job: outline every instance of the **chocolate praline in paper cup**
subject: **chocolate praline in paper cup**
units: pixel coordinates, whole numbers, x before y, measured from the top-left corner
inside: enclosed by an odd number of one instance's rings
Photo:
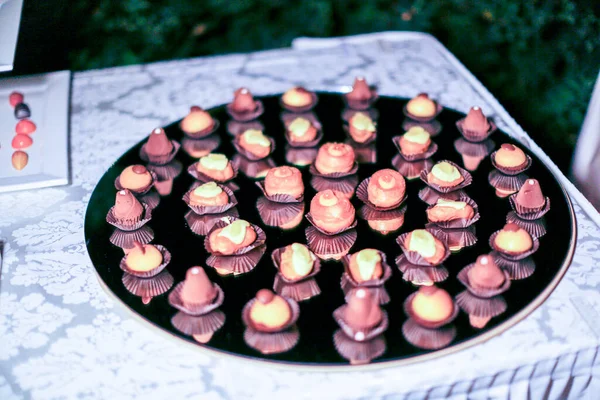
[[[152,178],[150,184],[142,188],[136,189],[132,189],[123,187],[121,184],[120,179],[120,175],[116,177],[114,184],[116,189],[119,191],[122,190],[127,189],[139,199],[139,196],[145,195],[147,193],[151,190],[157,178],[156,174],[152,171],[148,170]]]
[[[234,137],[232,142],[234,147],[238,153],[250,161],[259,161],[267,158],[271,156],[275,149],[276,145],[275,141],[272,137],[268,137],[270,144],[270,150],[268,154],[264,156],[259,156],[251,152],[244,148],[240,145],[240,141],[241,135]]]
[[[201,184],[213,181],[221,185],[226,186],[234,192],[240,189],[239,187],[234,181],[238,174],[238,169],[236,165],[232,162],[233,176],[225,181],[213,178],[197,170],[198,161],[189,166],[187,170],[189,174]]]
[[[213,121],[213,125],[212,126],[197,132],[185,132],[181,127],[181,123],[179,123],[179,127],[186,137],[193,139],[203,139],[216,132],[220,126],[220,121],[211,116]]]
[[[120,269],[129,274],[135,276],[142,278],[149,278],[153,277],[157,275],[164,270],[171,260],[171,254],[164,246],[160,245],[154,245],[160,252],[162,256],[162,263],[155,268],[151,270],[145,271],[137,271],[131,268],[127,265],[126,260],[127,256],[122,258],[119,265]]]
[[[436,101],[432,100],[435,104],[436,106],[436,110],[434,114],[434,115],[427,117],[421,117],[415,116],[409,113],[407,109],[407,105],[406,104],[403,108],[403,112],[406,117],[412,120],[419,122],[429,122],[435,120],[436,117],[440,114],[443,109],[443,106]]]
[[[393,157],[392,162],[393,168],[397,170],[400,174],[408,180],[413,180],[419,178],[422,171],[425,170],[429,170],[433,165],[433,161],[429,159],[414,161],[410,162],[405,160],[399,153]]]
[[[220,214],[212,214],[200,215],[196,214],[193,210],[189,210],[185,215],[185,219],[192,232],[198,235],[202,236],[207,235],[217,222],[218,222],[223,218],[235,218],[239,217],[239,212],[235,207]]]
[[[449,324],[455,320],[459,313],[459,309],[457,305],[453,302],[453,312],[449,317],[442,321],[427,321],[422,319],[415,314],[412,308],[412,302],[414,298],[418,292],[414,292],[408,296],[403,305],[404,312],[408,317],[420,326],[425,328],[432,329],[437,329]]]
[[[366,147],[374,143],[377,139],[377,131],[373,131],[371,135],[363,142],[359,142],[354,139],[351,134],[349,125],[344,124],[343,129],[346,135],[347,140],[346,142],[354,148],[357,148]]]
[[[402,274],[403,280],[410,282],[414,285],[419,286],[430,286],[436,283],[445,281],[449,276],[449,272],[442,264],[434,267],[416,265],[409,262],[404,254],[400,254],[395,261],[398,268]]]
[[[339,354],[353,365],[357,365],[368,364],[374,359],[379,357],[385,353],[386,349],[386,344],[384,336],[380,335],[368,341],[358,342],[351,339],[340,329],[334,333],[333,339],[335,348]]]
[[[532,159],[529,155],[525,155],[527,160],[521,165],[516,167],[503,167],[499,165],[495,162],[495,157],[497,150],[490,155],[490,157],[492,164],[497,170],[505,175],[514,176],[512,175],[517,175],[526,171],[530,167],[532,163]]]
[[[494,251],[491,254],[495,261],[498,266],[507,271],[509,275],[511,280],[518,280],[525,279],[531,276],[535,271],[536,266],[534,261],[532,257],[527,257],[517,261],[505,259],[500,253]]]
[[[240,255],[222,256],[210,255],[206,261],[207,265],[213,268],[221,275],[230,275],[228,274],[238,275],[250,272],[255,268],[266,251],[266,245],[262,245]]]
[[[547,233],[546,220],[543,216],[538,219],[530,220],[522,219],[516,212],[512,211],[507,214],[506,221],[508,223],[515,223],[521,228],[525,230],[534,238],[539,238],[543,236]]]
[[[382,309],[382,320],[377,325],[370,328],[366,328],[358,329],[346,323],[344,317],[345,311],[348,307],[348,304],[344,304],[335,310],[333,314],[334,318],[346,336],[356,342],[361,342],[368,341],[382,334],[387,330],[389,323],[387,312]]]
[[[459,131],[464,138],[468,141],[478,143],[484,141],[490,137],[497,129],[497,127],[493,120],[487,119],[490,126],[488,130],[484,132],[480,131],[465,129],[464,122],[466,118],[462,118],[456,122],[456,126]]]
[[[236,206],[238,203],[236,198],[233,192],[226,186],[217,184],[227,195],[229,200],[227,204],[215,206],[207,206],[195,205],[191,204],[191,194],[196,189],[192,189],[186,192],[183,197],[183,200],[186,204],[194,213],[198,215],[213,214],[222,214]]]
[[[455,167],[463,178],[463,181],[456,185],[452,186],[442,186],[432,183],[428,182],[428,175],[431,170],[425,170],[421,171],[420,178],[427,186],[431,188],[437,192],[445,194],[463,189],[470,185],[472,182],[472,175],[465,169],[459,166],[455,163],[447,160],[441,160],[437,163],[446,162],[451,165]]]
[[[201,157],[209,154],[219,147],[221,143],[221,139],[220,136],[215,134],[216,135],[211,135],[201,139],[193,139],[185,137],[182,140],[182,146],[185,152],[191,157],[197,159]]]
[[[282,296],[290,298],[296,301],[303,301],[318,295],[321,291],[315,279],[314,279],[321,269],[321,264],[319,258],[314,256],[312,271],[307,275],[295,280],[291,280],[285,277],[281,272],[281,256],[286,247],[282,247],[274,250],[271,254],[271,259],[278,272],[275,278],[273,286],[274,291]]]
[[[130,220],[121,220],[117,218],[114,214],[114,206],[110,208],[108,214],[107,212],[106,221],[110,224],[122,231],[134,231],[139,229],[152,219],[152,209],[148,207],[148,205],[144,203],[141,203],[144,209],[142,213],[138,218]]]
[[[153,155],[148,153],[146,147],[147,143],[144,143],[140,149],[139,154],[140,157],[144,162],[149,163],[156,165],[163,165],[167,164],[172,161],[175,157],[180,148],[180,143],[174,140],[170,140],[172,145],[172,149],[168,154],[158,155]]]
[[[189,315],[180,311],[175,314],[171,319],[171,323],[177,330],[186,335],[195,337],[193,338],[201,343],[207,343],[212,338],[213,334],[219,330],[225,324],[226,316],[221,310],[215,310],[204,315],[197,316]]]
[[[364,204],[377,211],[390,211],[396,209],[401,208],[403,203],[407,200],[408,197],[406,193],[404,195],[399,201],[398,203],[393,206],[389,207],[380,207],[374,204],[369,200],[368,195],[368,186],[370,182],[371,177],[364,179],[357,187],[356,194],[357,198],[363,202]]]
[[[491,170],[488,176],[488,181],[491,186],[495,188],[498,196],[501,197],[507,197],[519,191],[522,186],[529,177],[524,173],[512,176],[504,174],[496,170]]]
[[[318,176],[312,176],[310,183],[317,193],[318,192],[326,190],[331,190],[338,194],[343,196],[349,199],[353,197],[356,188],[358,184],[358,175],[351,175],[343,178],[331,179]]]
[[[204,304],[197,304],[185,302],[181,296],[185,280],[176,285],[174,289],[170,293],[168,297],[169,304],[173,307],[183,312],[188,315],[198,316],[207,314],[215,310],[223,304],[224,298],[224,293],[220,286],[214,283],[213,284],[216,291],[215,298],[210,303]]]
[[[407,232],[402,234],[397,237],[396,242],[400,247],[406,258],[411,264],[429,267],[434,267],[442,264],[451,254],[450,250],[446,244],[442,239],[437,236],[435,231],[429,228],[425,229],[434,236],[438,240],[443,244],[444,248],[444,254],[440,261],[434,264],[433,264],[420,255],[418,252],[412,251],[407,248],[405,244],[406,240],[411,232]]]
[[[244,307],[242,311],[242,320],[246,328],[244,335],[244,339],[247,345],[264,354],[272,354],[281,353],[289,350],[295,346],[298,342],[300,333],[295,325],[300,315],[300,309],[298,303],[291,299],[283,297],[291,308],[291,318],[281,327],[270,329],[266,329],[266,327],[257,325],[250,319],[250,311],[252,306],[256,300],[256,298],[251,299]]]
[[[467,196],[461,197],[456,201],[464,202],[473,208],[474,213],[473,217],[469,218],[462,218],[446,221],[433,221],[428,218],[429,222],[438,226],[444,229],[454,229],[465,228],[469,227],[479,220],[480,216],[477,203],[474,200]],[[427,207],[427,210],[434,208],[437,204],[432,204]]]
[[[371,94],[370,98],[362,100],[352,99],[348,96],[348,93],[343,94],[342,97],[347,107],[354,110],[361,111],[367,110],[377,101],[378,97],[377,90],[375,86],[370,86],[370,90]]]
[[[328,259],[338,260],[349,252],[356,241],[357,237],[357,229],[351,229],[335,235],[327,235],[319,231],[318,229],[311,225],[306,228],[305,233],[309,249],[318,257],[324,260],[330,260]]]
[[[492,249],[502,255],[502,257],[508,260],[513,261],[518,261],[530,256],[536,252],[539,248],[539,240],[532,237],[532,248],[528,250],[523,252],[517,253],[508,252],[500,248],[495,244],[495,240],[500,230],[495,232],[490,236],[489,240],[489,244]]]
[[[255,99],[256,108],[251,111],[246,111],[240,112],[233,109],[232,103],[226,104],[226,110],[229,115],[236,121],[241,122],[246,122],[251,121],[261,116],[264,112],[264,107],[262,101]]]
[[[152,278],[141,278],[127,273],[123,273],[122,282],[127,290],[135,296],[141,297],[143,304],[149,304],[152,298],[164,294],[173,286],[174,280],[173,276],[166,270],[164,270]]]
[[[262,228],[257,225],[250,223],[250,225],[256,234],[256,238],[253,243],[247,246],[242,247],[234,251],[233,254],[223,254],[211,248],[210,241],[210,237],[214,231],[225,227],[229,225],[238,218],[228,218],[219,220],[213,227],[206,237],[204,241],[204,246],[207,252],[213,255],[218,256],[231,256],[242,255],[247,253],[256,248],[265,244],[266,240],[266,234]]]
[[[550,209],[550,198],[545,196],[545,201],[543,206],[531,208],[525,207],[517,202],[517,194],[509,196],[509,201],[513,210],[521,219],[526,220],[536,220],[544,216]]]
[[[392,137],[392,141],[398,151],[398,154],[405,160],[410,162],[423,160],[427,159],[431,157],[436,153],[438,149],[438,145],[432,141],[427,149],[423,153],[413,154],[408,155],[403,153],[400,144],[401,135]]]

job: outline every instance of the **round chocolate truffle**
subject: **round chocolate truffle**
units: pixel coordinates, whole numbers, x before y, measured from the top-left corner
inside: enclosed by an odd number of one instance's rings
[[[279,194],[292,196],[294,198],[298,199],[304,194],[304,186],[301,173],[296,167],[283,166],[270,169],[266,176],[264,185],[267,195],[272,196]]]
[[[322,174],[343,173],[347,173],[354,167],[355,161],[355,154],[352,147],[343,143],[325,143],[319,149],[315,163],[316,169]]]
[[[215,122],[211,115],[207,112],[201,108],[197,106],[192,106],[189,113],[181,122],[180,127],[185,133],[192,134],[200,132],[206,131],[214,127]]]
[[[430,134],[422,127],[418,126],[413,126],[406,132],[402,135],[399,141],[399,144],[402,154],[409,156],[425,153],[429,148],[431,144]]]
[[[248,129],[242,133],[239,137],[239,146],[256,157],[259,158],[264,158],[268,156],[271,152],[271,142],[268,137],[264,135],[262,131],[254,129]]]
[[[310,212],[315,225],[324,231],[331,233],[337,232],[345,229],[351,226],[355,219],[355,209],[349,200],[345,197],[331,190],[326,190],[317,193],[311,201]]]
[[[356,77],[353,86],[352,91],[346,94],[347,98],[354,101],[366,101],[372,98],[373,96],[371,89],[368,84],[364,77]]]
[[[117,192],[115,200],[115,205],[113,209],[113,215],[118,221],[131,222],[139,221],[144,211],[144,209],[142,205],[128,189]]]
[[[158,267],[162,264],[163,260],[162,254],[158,248],[151,244],[142,244],[138,242],[135,242],[133,247],[126,256],[125,263],[129,269],[139,272],[145,272],[150,271]]]
[[[412,300],[410,306],[415,316],[424,321],[435,323],[440,323],[450,318],[454,311],[454,302],[448,293],[444,290],[433,285],[434,286],[421,286]]]
[[[210,235],[209,242],[212,250],[225,255],[231,255],[241,248],[251,245],[256,240],[257,236],[255,231],[251,224],[244,220],[239,219],[222,228],[214,230]]]
[[[234,174],[234,171],[230,161],[225,155],[217,153],[212,153],[200,158],[197,164],[197,171],[219,182],[223,182],[232,178]]]
[[[181,299],[184,304],[188,304],[207,305],[213,302],[218,293],[217,290],[206,274],[205,270],[202,267],[196,266],[187,270],[186,275],[181,292]]]
[[[523,185],[519,191],[516,197],[516,203],[524,208],[531,209],[538,209],[544,207],[546,200],[541,190],[539,182],[535,179],[528,179]]]
[[[148,187],[152,184],[153,180],[152,176],[145,166],[141,165],[134,165],[128,167],[124,169],[120,175],[119,180],[120,184],[124,189],[128,189],[134,191],[141,191]]]
[[[350,135],[355,142],[360,143],[364,143],[368,140],[375,134],[376,130],[375,124],[369,115],[361,112],[356,112],[351,118],[349,122],[349,126],[348,130]]]
[[[214,182],[209,182],[201,185],[195,188],[190,194],[190,204],[197,206],[219,206],[227,204],[229,200],[228,194],[219,186]]]
[[[268,330],[282,328],[292,319],[292,311],[290,306],[286,300],[283,297],[276,294],[267,289],[262,289],[256,293],[256,300],[251,307],[249,316],[256,329],[260,330],[262,326]]]
[[[398,205],[405,196],[406,186],[404,177],[396,171],[391,169],[383,169],[374,173],[369,181],[367,189],[369,202],[378,207],[388,208]]]
[[[519,168],[527,163],[527,159],[525,153],[521,149],[514,145],[505,143],[501,145],[499,150],[495,153],[494,160],[497,165],[502,168]]]
[[[486,255],[482,255],[477,258],[475,265],[468,271],[467,275],[469,280],[469,284],[474,288],[487,289],[496,289],[501,287],[504,283],[506,278],[503,272],[496,264],[492,256]]]
[[[149,136],[144,148],[147,153],[152,156],[160,156],[169,155],[173,150],[173,145],[171,141],[167,136],[163,128],[155,128]]]
[[[435,102],[425,93],[421,93],[407,103],[406,109],[409,114],[416,117],[421,118],[425,118],[434,117],[437,112],[437,106]]]
[[[352,277],[355,281],[359,283],[381,278],[383,274],[382,257],[378,250],[372,249],[364,249],[351,255],[349,266],[349,270]]]
[[[383,313],[377,301],[369,290],[361,288],[351,292],[347,306],[342,317],[346,323],[353,329],[358,330],[370,329],[375,327],[380,324],[383,319]]]
[[[464,178],[459,170],[453,165],[446,161],[442,161],[434,165],[430,172],[428,173],[427,178],[429,183],[437,185],[441,187],[451,187],[456,186],[463,182]]]
[[[293,244],[286,246],[284,250],[281,254],[280,267],[280,272],[287,280],[294,281],[303,278],[310,274],[313,270],[314,265],[316,258],[312,252],[305,245],[298,243],[293,243]]]
[[[500,251],[503,252],[515,254],[523,253],[530,250],[533,246],[533,241],[531,235],[526,231],[513,223],[508,223],[498,233],[494,240],[495,247]]]

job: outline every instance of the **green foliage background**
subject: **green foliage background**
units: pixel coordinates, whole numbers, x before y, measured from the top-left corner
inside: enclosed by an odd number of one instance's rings
[[[233,52],[242,52],[289,46],[293,38],[300,36],[337,36],[389,30],[412,30],[429,32],[435,35],[490,89],[534,138],[564,170],[568,167],[571,151],[583,118],[600,63],[600,7],[595,1],[577,0],[307,0],[129,0],[92,2],[77,0],[73,2],[71,26],[75,27],[74,49],[70,61],[72,69],[86,69]]]

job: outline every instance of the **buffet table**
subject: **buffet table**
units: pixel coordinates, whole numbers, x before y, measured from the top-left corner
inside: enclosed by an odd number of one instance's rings
[[[478,398],[576,398],[600,392],[600,379],[595,379],[600,341],[600,273],[594,266],[600,259],[600,216],[487,91],[439,42],[427,35],[411,33],[384,33],[339,39],[297,39],[291,49],[177,61],[78,73],[73,76],[70,141],[72,185],[0,195],[0,239],[5,240],[0,291],[0,398],[69,399],[82,398],[200,398],[204,399],[281,398],[331,399]],[[531,315],[501,335],[475,347],[437,359],[401,367],[351,372],[304,372],[222,358],[195,351],[142,324],[102,291],[86,251],[83,233],[84,214],[91,192],[102,174],[126,150],[146,136],[154,128],[182,117],[193,103],[207,107],[228,102],[235,88],[246,86],[258,95],[282,92],[296,83],[315,90],[339,90],[350,84],[358,74],[379,85],[380,94],[411,97],[424,90],[446,106],[465,112],[473,105],[481,105],[500,127],[541,157],[553,169],[572,197],[577,217],[577,247],[571,268],[548,300]]]

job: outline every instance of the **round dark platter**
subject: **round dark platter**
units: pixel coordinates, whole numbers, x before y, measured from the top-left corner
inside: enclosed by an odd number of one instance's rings
[[[177,331],[170,322],[176,310],[168,304],[167,293],[153,298],[148,305],[127,290],[122,282],[123,272],[118,266],[124,251],[108,242],[114,228],[106,222],[106,214],[113,205],[116,191],[114,184],[116,178],[125,167],[142,162],[139,156],[141,142],[119,158],[100,180],[91,197],[85,219],[85,238],[90,257],[104,288],[143,320],[187,344],[222,355],[233,355],[243,359],[264,361],[296,367],[335,367],[348,366],[348,362],[339,355],[334,347],[332,337],[338,327],[332,316],[333,311],[345,302],[339,281],[343,268],[341,262],[325,261],[316,279],[322,291],[321,295],[300,303],[301,313],[298,323],[301,341],[292,350],[282,354],[265,356],[247,346],[243,339],[242,307],[262,288],[272,288],[275,272],[270,256],[271,250],[296,242],[305,243],[306,219],[294,230],[286,231],[265,226],[257,213],[255,203],[261,192],[252,180],[240,174],[235,180],[241,189],[237,194],[240,217],[259,225],[266,231],[268,250],[255,270],[243,275],[223,277],[210,268],[205,268],[211,280],[224,288],[225,299],[221,309],[226,315],[226,323],[207,344],[200,344]],[[556,286],[570,264],[575,245],[576,231],[575,218],[569,198],[556,178],[537,156],[523,148],[534,161],[526,175],[538,179],[546,196],[551,197],[552,207],[546,217],[549,232],[541,238],[540,250],[533,255],[537,268],[533,275],[523,280],[513,281],[510,290],[504,296],[508,304],[507,311],[480,330],[471,327],[468,316],[462,312],[456,320],[457,336],[449,346],[442,350],[427,351],[414,347],[403,338],[401,328],[406,319],[402,306],[405,299],[417,289],[413,285],[403,280],[393,261],[401,252],[395,240],[399,234],[423,227],[426,223],[425,205],[416,194],[425,185],[419,180],[407,181],[408,209],[403,227],[397,232],[384,236],[372,231],[362,219],[358,223],[358,238],[350,253],[366,248],[376,248],[385,252],[394,272],[386,284],[392,302],[382,307],[388,312],[390,323],[385,335],[387,350],[383,356],[372,361],[371,366],[397,365],[439,356],[483,342],[516,324],[542,303]],[[203,245],[203,237],[192,234],[183,216],[189,209],[181,198],[195,180],[184,169],[195,161],[181,149],[176,157],[183,165],[184,171],[175,179],[171,194],[162,198],[149,223],[155,234],[154,243],[163,245],[172,253],[172,259],[167,269],[177,282],[183,280],[187,269],[196,265],[206,266],[207,254]],[[455,277],[461,268],[475,261],[478,255],[490,252],[488,237],[505,224],[506,215],[511,210],[508,199],[497,198],[487,178],[492,166],[488,156],[473,173],[473,183],[466,191],[478,204],[481,218],[476,224],[478,244],[452,255],[444,264],[450,272],[450,277],[438,285],[454,296],[465,289]],[[398,153],[390,138],[402,133],[404,99],[384,97],[378,100],[374,107],[379,113],[376,147],[377,164],[360,164],[358,173],[360,182],[380,168],[391,168],[391,159]],[[341,117],[344,105],[340,94],[318,93],[319,101],[314,111],[322,124],[325,137],[323,142],[346,140]],[[278,96],[260,97],[266,110],[259,120],[265,125],[264,134],[276,139],[277,147],[272,157],[277,165],[286,165],[284,130]],[[452,144],[460,135],[454,123],[465,115],[445,108],[437,118],[443,128],[440,134],[432,138],[440,147],[433,160],[449,159],[462,166],[462,160]],[[221,122],[218,132],[223,142],[217,150],[231,158],[236,153],[225,125],[229,118],[224,105],[209,110],[212,116]],[[306,187],[305,200],[307,211],[310,200],[315,192],[310,185],[310,176],[307,167],[301,169]],[[169,137],[179,141],[184,136],[177,122],[164,128]],[[497,144],[515,142],[498,130],[491,138]],[[362,205],[355,196],[352,201],[357,209]]]

